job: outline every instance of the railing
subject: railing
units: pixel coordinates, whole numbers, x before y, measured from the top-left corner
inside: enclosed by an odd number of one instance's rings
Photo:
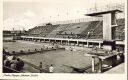
[[[97,18],[93,17],[88,17],[90,18],[83,18],[70,20],[62,21],[50,22],[51,23],[54,25],[60,24],[64,24],[77,23],[84,22],[97,21],[102,20],[102,17],[95,17]],[[43,26],[42,25],[44,26],[48,23],[44,23],[39,25]]]
[[[106,11],[115,10],[119,10],[124,11],[124,3],[119,4],[115,3],[116,4],[110,4],[105,6],[101,6],[93,8],[91,8],[87,10],[87,14],[93,13]]]

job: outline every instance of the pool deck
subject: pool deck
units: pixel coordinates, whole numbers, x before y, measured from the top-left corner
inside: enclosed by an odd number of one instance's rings
[[[119,65],[105,72],[105,73],[114,74],[112,73],[116,74],[114,73],[122,74],[126,71],[124,69],[125,65],[124,67],[125,64],[123,63]]]

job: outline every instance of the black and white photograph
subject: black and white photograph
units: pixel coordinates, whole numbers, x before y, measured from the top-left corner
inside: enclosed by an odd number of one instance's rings
[[[2,61],[2,73],[40,73],[53,74],[57,73],[80,74],[124,74],[126,70],[125,69],[126,60],[127,56],[126,47],[126,35],[125,37],[126,31],[126,16],[125,6],[126,8],[125,1],[127,0],[46,0],[30,2],[26,1],[14,1],[5,0],[3,3],[3,31],[2,29],[3,34]]]

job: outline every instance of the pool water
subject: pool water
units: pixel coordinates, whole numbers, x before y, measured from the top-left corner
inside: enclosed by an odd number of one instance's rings
[[[73,66],[71,67],[79,68],[81,69],[86,67],[91,66],[91,57],[87,56],[86,56],[81,52],[75,51],[71,51],[63,49],[60,49],[51,51],[38,52],[34,54],[25,55],[17,56],[24,60],[37,66],[38,66],[40,62],[44,63],[42,65],[44,69],[47,69],[52,63],[53,65],[55,74],[56,73],[69,73],[73,71],[73,69],[69,67],[66,67],[69,66]],[[52,46],[51,44],[47,43],[32,42],[24,41],[18,41],[16,42],[9,42],[3,43],[3,46],[6,50],[11,51],[15,50],[16,51],[25,50],[32,49],[30,50],[37,48],[37,49],[45,46]],[[98,58],[96,61],[97,64],[98,60]],[[68,65],[66,66],[63,65]],[[86,53],[85,51],[84,53]]]

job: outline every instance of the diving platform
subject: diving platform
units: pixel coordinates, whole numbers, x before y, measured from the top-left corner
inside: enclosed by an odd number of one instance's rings
[[[113,13],[118,12],[124,12],[118,9],[116,9],[114,10],[104,11],[100,12],[102,11],[96,12],[89,13],[84,15],[89,16],[96,16],[104,14],[112,13],[115,12]]]

